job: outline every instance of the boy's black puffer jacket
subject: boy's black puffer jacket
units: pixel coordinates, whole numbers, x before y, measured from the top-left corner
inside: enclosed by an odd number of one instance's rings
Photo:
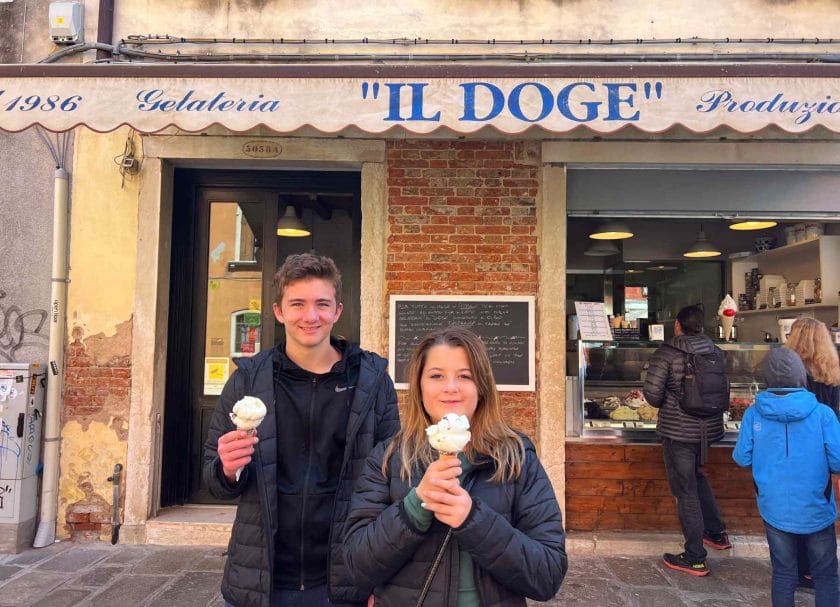
[[[273,349],[236,361],[238,369],[226,384],[210,423],[205,449],[204,478],[212,495],[220,499],[240,498],[229,545],[222,586],[222,594],[227,601],[239,607],[269,607],[273,585],[274,541],[279,516],[277,484],[277,425],[273,379]],[[358,602],[367,600],[370,588],[356,588],[352,583],[342,557],[342,531],[348,511],[353,485],[374,445],[397,433],[399,426],[396,392],[386,371],[387,362],[376,354],[362,351],[357,387],[351,406],[341,478],[337,491],[330,535],[329,592],[333,602]],[[243,471],[238,484],[229,484],[223,475],[217,451],[218,437],[236,428],[228,417],[234,403],[246,394],[259,397],[266,405],[268,412],[259,429],[259,442],[252,462]]]
[[[525,437],[526,455],[521,476],[515,481],[498,484],[488,481],[494,470],[491,460],[480,461],[465,483],[473,500],[473,507],[464,524],[453,532],[452,538],[434,578],[424,604],[428,606],[455,607],[458,599],[459,565],[459,547],[465,548],[472,556],[477,589],[482,607],[525,606],[525,597],[546,601],[558,591],[567,569],[567,559],[561,513],[553,489],[530,441]],[[422,479],[422,470],[412,474],[412,486],[399,478],[399,455],[395,452],[389,461],[388,478],[382,477],[381,468],[385,447],[382,443],[369,457],[357,482],[345,531],[345,561],[356,583],[363,587],[374,587],[376,607],[402,607],[416,605],[422,585],[448,527],[435,520],[427,533],[419,532],[403,508],[403,497]]]

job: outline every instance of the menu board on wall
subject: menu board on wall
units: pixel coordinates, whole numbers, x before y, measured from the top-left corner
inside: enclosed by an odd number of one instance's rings
[[[389,353],[389,371],[398,389],[407,389],[407,368],[413,351],[424,336],[436,329],[451,326],[466,327],[479,335],[487,347],[498,389],[502,391],[535,391],[535,299],[531,296],[439,296],[395,295],[390,298]]]

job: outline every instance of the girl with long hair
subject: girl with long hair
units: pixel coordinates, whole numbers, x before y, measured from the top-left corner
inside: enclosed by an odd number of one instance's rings
[[[830,407],[840,417],[840,364],[837,350],[830,333],[825,323],[811,317],[802,317],[793,323],[786,345],[800,356],[807,370],[808,390],[816,395],[819,402]]]
[[[345,527],[345,561],[358,588],[372,588],[376,606],[446,605],[525,606],[525,597],[545,601],[557,592],[568,568],[562,519],[554,491],[529,439],[513,430],[503,419],[500,399],[485,346],[479,337],[467,329],[453,327],[435,331],[423,339],[414,352],[409,367],[409,387],[401,432],[372,451],[359,476]],[[471,441],[457,457],[440,457],[429,444],[425,429],[450,413],[466,416],[470,422]]]

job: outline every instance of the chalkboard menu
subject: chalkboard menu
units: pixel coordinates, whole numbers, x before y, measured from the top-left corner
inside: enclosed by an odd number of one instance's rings
[[[534,298],[530,296],[431,296],[391,295],[390,308],[389,368],[397,388],[406,389],[407,369],[412,352],[425,335],[439,328],[454,326],[469,328],[481,337],[487,347],[498,389],[509,391],[531,391],[535,390]]]

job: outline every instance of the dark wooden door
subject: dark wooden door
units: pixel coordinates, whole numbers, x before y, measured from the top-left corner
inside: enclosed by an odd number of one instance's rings
[[[357,341],[359,332],[360,234],[359,173],[292,172],[244,173],[195,171],[176,177],[173,223],[166,403],[165,408],[161,505],[214,502],[202,480],[203,451],[209,425],[224,383],[235,370],[234,358],[252,355],[282,340],[282,329],[273,316],[273,274],[288,254],[309,251],[334,257],[344,277],[343,297],[346,309],[335,332]],[[278,238],[276,231],[277,221],[288,205],[295,207],[304,224],[311,228],[312,236],[304,238]]]

